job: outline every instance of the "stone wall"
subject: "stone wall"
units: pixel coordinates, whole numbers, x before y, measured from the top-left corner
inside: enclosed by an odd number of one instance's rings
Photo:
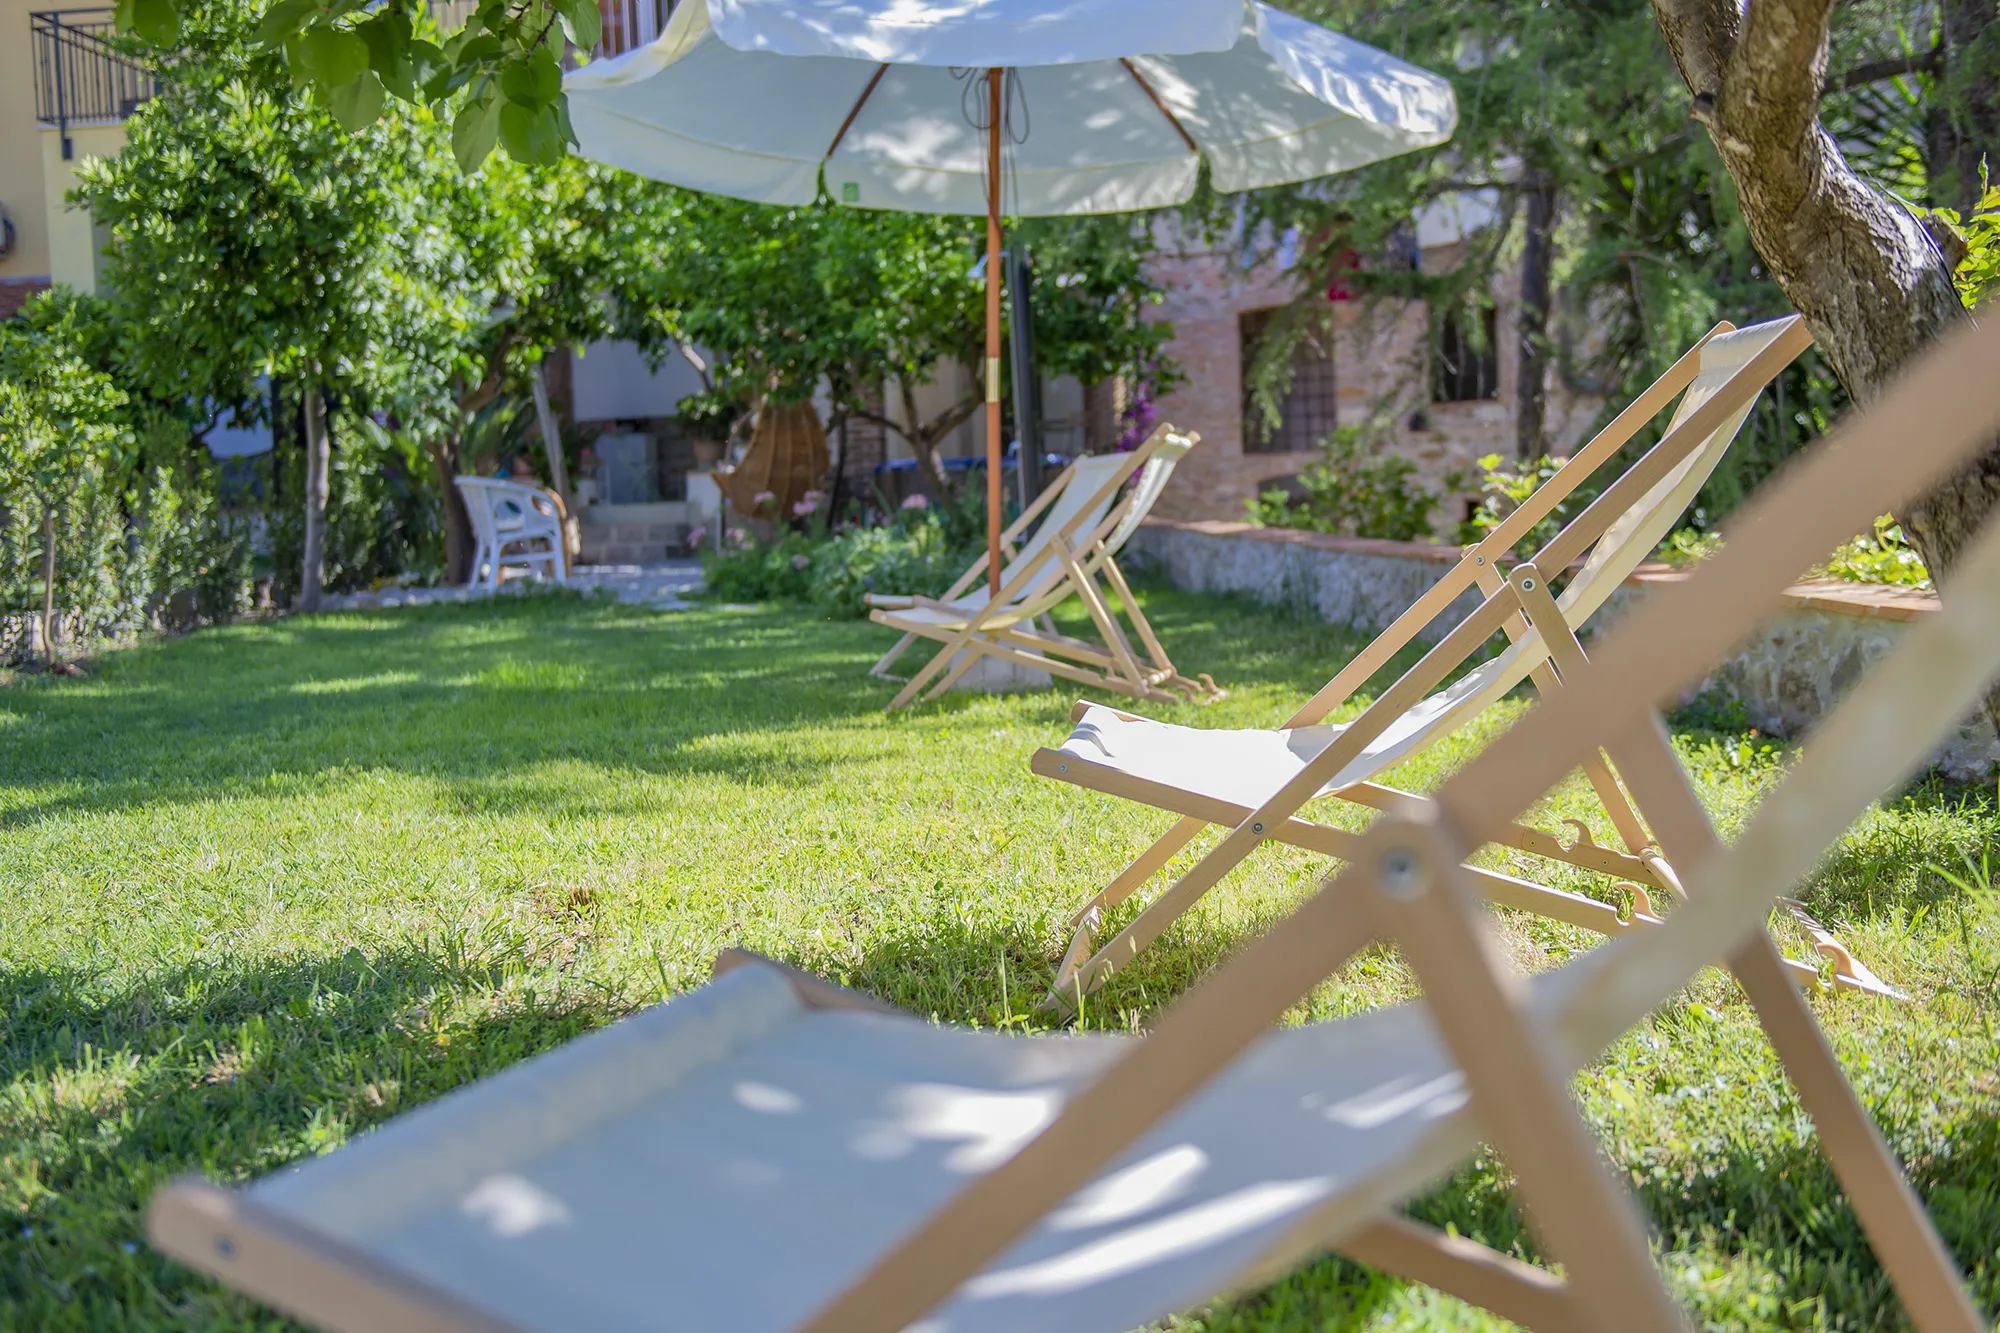
[[[1454,566],[1459,550],[1451,546],[1338,537],[1216,521],[1155,520],[1147,521],[1129,545],[1130,563],[1155,570],[1183,589],[1237,593],[1329,621],[1373,631],[1385,627]],[[1779,737],[1796,737],[1810,730],[1878,658],[1894,647],[1909,625],[1939,608],[1934,592],[1810,579],[1786,590],[1787,609],[1748,640],[1698,689],[1740,704],[1751,725]],[[1967,719],[1934,759],[1938,768],[1956,780],[1983,780],[2000,760],[2000,740],[1982,713]],[[1606,624],[1648,589],[1686,577],[1662,564],[1643,564],[1603,613]],[[1434,643],[1478,605],[1479,596],[1468,590],[1420,636]]]
[[[647,504],[589,505],[578,511],[579,565],[620,565],[657,563],[686,551],[688,532],[693,523],[687,502],[666,501]]]
[[[1176,586],[1193,591],[1236,593],[1269,605],[1289,607],[1327,622],[1375,630],[1387,626],[1456,564],[1459,550],[1451,546],[1332,537],[1306,532],[1252,528],[1245,524],[1210,520],[1178,522],[1147,522],[1129,544],[1134,559],[1156,568]],[[1434,643],[1479,605],[1478,593],[1468,590],[1420,637]]]

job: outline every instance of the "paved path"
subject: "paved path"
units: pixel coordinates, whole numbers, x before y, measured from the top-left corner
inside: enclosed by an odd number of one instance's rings
[[[681,559],[654,564],[579,566],[572,571],[568,586],[585,594],[606,594],[626,602],[662,610],[679,610],[693,605],[684,596],[701,588],[699,560]],[[327,609],[380,608],[466,601],[496,595],[485,587],[444,587],[426,588],[386,586],[373,591],[328,596],[323,603]],[[503,589],[508,592],[527,587],[532,580],[510,578]]]

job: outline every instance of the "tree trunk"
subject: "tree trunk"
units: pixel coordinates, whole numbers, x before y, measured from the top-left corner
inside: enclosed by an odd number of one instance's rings
[[[330,451],[323,392],[315,380],[309,379],[304,392],[304,424],[306,439],[306,462],[302,556],[298,609],[304,612],[316,611],[320,608],[324,582],[326,509],[329,496],[328,478]]]
[[[439,490],[445,538],[445,582],[455,585],[466,583],[470,578],[473,543],[470,520],[461,495],[453,479],[458,475],[460,441],[456,430],[428,443],[427,450]]]
[[[547,391],[543,367],[537,365],[530,375],[533,401],[539,429],[543,442],[553,487],[566,506],[573,509],[574,501],[558,426]]]
[[[546,362],[532,368],[530,372],[533,402],[549,468],[552,487],[561,501],[563,564],[566,573],[580,554],[578,525],[580,519],[567,471],[566,461],[556,419],[551,406],[545,379]]]
[[[1557,202],[1555,183],[1536,172],[1530,179],[1526,193],[1524,248],[1521,269],[1521,289],[1517,325],[1518,366],[1515,400],[1517,457],[1528,460],[1545,453],[1548,350],[1547,328],[1550,298],[1553,232]]]
[[[1826,69],[1828,14],[1833,0],[1752,0],[1740,10],[1734,0],[1653,0],[1655,15],[1677,67],[1694,97],[1694,116],[1706,124],[1719,156],[1735,183],[1750,238],[1854,400],[1865,405],[1945,331],[1966,317],[1942,251],[1909,210],[1861,181],[1818,122],[1817,104]],[[2000,448],[1994,448],[1898,517],[1935,577],[1947,590],[1957,561],[2000,495]],[[2000,726],[2000,691],[1987,697],[1986,712]]]
[[[56,552],[56,536],[53,500],[45,500],[42,506],[43,563],[42,568],[44,595],[42,634],[45,665],[52,672],[56,666],[56,642],[57,628],[55,612]]]
[[[1120,401],[1122,386],[1116,376],[1084,385],[1084,450],[1090,453],[1108,452],[1119,437],[1118,423],[1122,405]]]
[[[937,440],[921,429],[913,385],[900,378],[897,383],[903,410],[903,423],[894,427],[911,446],[927,493],[932,500],[942,502],[950,498],[952,490],[937,447]]]
[[[1931,204],[1969,212],[1981,195],[1982,162],[2000,172],[2000,0],[1940,0],[1940,45],[1944,66],[1932,83],[1930,195]]]

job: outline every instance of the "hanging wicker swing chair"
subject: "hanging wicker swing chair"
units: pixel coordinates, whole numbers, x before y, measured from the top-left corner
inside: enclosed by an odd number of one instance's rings
[[[767,402],[762,407],[746,454],[734,467],[715,473],[716,482],[736,512],[744,516],[781,522],[789,519],[795,506],[808,492],[822,487],[831,463],[825,432],[812,403],[778,404]],[[760,505],[756,498],[766,492],[773,498]]]

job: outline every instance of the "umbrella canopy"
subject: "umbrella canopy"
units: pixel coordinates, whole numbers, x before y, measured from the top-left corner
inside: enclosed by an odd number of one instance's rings
[[[1223,193],[1326,176],[1447,140],[1457,118],[1451,85],[1433,74],[1256,0],[1006,0],[953,4],[887,0],[683,0],[656,42],[615,59],[591,63],[566,78],[572,122],[585,155],[652,177],[759,202],[799,206],[816,198],[822,174],[833,200],[873,208],[967,214],[988,211],[984,115],[970,116],[964,71],[1006,67],[1013,75],[1002,210],[1019,216],[1111,212],[1170,206],[1191,196],[1201,156],[1208,159],[1213,187]]]
[[[656,41],[614,59],[591,63],[564,79],[573,127],[586,156],[675,184],[764,203],[800,206],[826,192],[841,204],[906,211],[983,214],[988,218],[986,408],[990,593],[1000,595],[999,216],[1083,214],[1160,208],[1188,199],[1205,158],[1215,190],[1229,192],[1326,176],[1447,140],[1456,122],[1449,83],[1387,54],[1254,0],[683,0]]]

